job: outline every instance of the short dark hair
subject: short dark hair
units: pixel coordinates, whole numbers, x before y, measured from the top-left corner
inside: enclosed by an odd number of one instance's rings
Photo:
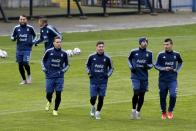
[[[46,17],[42,16],[40,16],[39,19],[40,20],[45,23],[48,23],[48,21]]]
[[[96,47],[97,46],[101,44],[105,45],[104,44],[104,42],[103,41],[99,41],[96,43]]]
[[[171,38],[167,38],[163,41],[166,42],[171,42],[169,43],[173,45],[173,42]]]
[[[52,41],[55,41],[57,39],[61,39],[61,37],[57,36],[53,38],[55,39]]]
[[[23,14],[18,17],[22,17],[20,16],[27,18],[27,16]]]

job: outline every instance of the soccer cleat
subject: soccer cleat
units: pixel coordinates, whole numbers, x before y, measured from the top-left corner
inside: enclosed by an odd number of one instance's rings
[[[173,119],[173,113],[172,112],[168,112],[167,116],[169,119]]]
[[[99,110],[98,112],[97,110],[95,113],[95,119],[100,120],[101,119],[100,114]]]
[[[131,115],[131,119],[136,119],[136,110],[134,109],[132,109]]]
[[[167,116],[167,115],[164,111],[162,114],[162,120],[165,120]]]
[[[58,111],[54,110],[53,109],[53,114],[54,116],[58,116]]]
[[[136,119],[141,119],[141,117],[140,112],[136,111],[135,116],[136,114]]]
[[[92,106],[90,112],[90,116],[93,117],[95,116],[95,110],[96,110],[94,106]]]
[[[28,75],[27,80],[27,84],[31,84],[32,82],[32,80],[31,75]]]
[[[27,81],[26,80],[22,80],[20,83],[20,85],[28,84],[27,83]]]
[[[50,109],[51,103],[49,102],[47,102],[45,109],[47,111],[51,110]]]

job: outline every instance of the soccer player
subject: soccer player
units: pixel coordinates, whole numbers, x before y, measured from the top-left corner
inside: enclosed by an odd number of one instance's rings
[[[61,38],[57,36],[57,37],[54,38],[54,47],[47,50],[44,55],[42,61],[42,69],[45,73],[46,79],[46,97],[48,101],[46,105],[45,110],[49,110],[51,105],[53,92],[55,91],[56,92],[55,107],[54,105],[53,115],[57,116],[58,114],[58,108],[60,104],[61,100],[61,93],[63,89],[64,83],[64,73],[68,70],[69,66],[68,57],[67,53],[63,50],[61,48]]]
[[[62,40],[62,37],[58,30],[53,26],[48,24],[48,22],[46,18],[42,17],[40,19],[39,17],[38,23],[40,27],[40,35],[39,40],[38,38],[35,42],[35,46],[36,46],[40,43],[44,41],[45,46],[45,50],[49,49],[50,48],[54,47],[53,45],[53,41],[56,36],[60,37]]]
[[[173,119],[173,113],[172,113],[174,109],[176,101],[177,89],[177,77],[178,73],[182,66],[182,62],[183,62],[181,57],[180,54],[172,49],[173,45],[172,39],[168,38],[167,40],[166,38],[163,45],[165,50],[159,53],[157,59],[155,66],[156,69],[159,70],[159,86],[160,104],[162,112],[162,117],[163,121],[167,116],[169,119]],[[170,96],[168,112],[167,114],[166,110],[166,100],[167,96],[169,90]]]
[[[17,41],[16,46],[16,60],[18,64],[20,75],[21,73],[22,80],[20,84],[24,84],[31,83],[31,79],[30,64],[29,64],[32,47],[34,40],[34,39],[36,36],[34,29],[32,26],[27,24],[28,22],[27,17],[25,15],[21,15],[19,18],[19,25],[15,26],[13,30],[13,32],[11,36],[11,40],[13,41]],[[26,79],[25,71],[25,69],[27,73],[27,77]]]
[[[133,90],[132,105],[132,109],[131,118],[134,119],[140,119],[140,113],[144,100],[145,92],[148,91],[148,70],[152,68],[153,66],[153,55],[151,51],[147,50],[148,42],[147,38],[143,37],[141,38],[139,38],[139,48],[133,49],[130,53],[129,57],[128,58],[128,64],[131,71],[131,78]]]
[[[87,61],[86,66],[86,70],[89,76],[90,80],[90,97],[91,109],[90,114],[91,116],[96,118],[97,119],[101,119],[100,114],[101,109],[102,109],[104,98],[106,93],[108,78],[112,75],[113,69],[113,67],[111,59],[104,51],[104,42],[102,41],[98,41],[96,45],[96,52],[90,55]],[[95,105],[97,97],[98,97],[98,101],[97,108],[96,110]]]

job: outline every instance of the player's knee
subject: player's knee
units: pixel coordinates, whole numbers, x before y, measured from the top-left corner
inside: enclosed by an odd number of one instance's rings
[[[140,98],[144,98],[145,94],[145,92],[140,92],[139,95]]]
[[[104,97],[105,96],[99,96],[98,100],[100,100],[98,101],[103,103]]]
[[[96,98],[98,97],[94,96],[90,98],[90,101],[92,105],[94,105],[96,101]]]
[[[140,91],[138,90],[134,90],[134,96],[136,97],[137,96],[138,97],[140,93]]]
[[[56,99],[61,100],[61,92],[56,92]]]
[[[176,93],[172,93],[171,95],[170,93],[170,98],[173,97],[171,98],[176,98],[177,94],[176,96]]]
[[[48,92],[46,95],[47,99],[48,98],[52,97],[52,94],[54,93]]]
[[[28,66],[30,64],[28,62],[24,61],[22,62],[24,66]]]

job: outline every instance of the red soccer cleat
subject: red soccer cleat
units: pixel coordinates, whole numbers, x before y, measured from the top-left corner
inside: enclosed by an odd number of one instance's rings
[[[168,115],[164,112],[163,114],[162,112],[162,120],[165,120],[167,116]]]
[[[173,119],[173,113],[172,112],[168,112],[167,116],[168,116],[169,119]]]

